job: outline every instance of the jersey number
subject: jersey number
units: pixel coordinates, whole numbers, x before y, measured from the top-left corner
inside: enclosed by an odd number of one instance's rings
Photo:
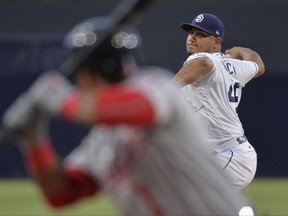
[[[235,82],[233,86],[232,84],[229,88],[228,94],[229,100],[229,102],[238,102],[237,88],[238,90],[240,87],[239,82]]]

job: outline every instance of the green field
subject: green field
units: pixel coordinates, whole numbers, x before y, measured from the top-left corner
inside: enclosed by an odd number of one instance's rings
[[[54,210],[45,205],[41,196],[37,189],[30,181],[24,180],[0,180],[0,216],[81,216],[113,216],[117,215],[108,197],[104,195],[99,196],[92,199],[86,200],[74,206],[60,210]],[[288,179],[280,179],[256,178],[245,191],[245,193],[254,205],[257,211],[258,215],[265,215],[276,216],[280,215],[284,216],[288,216]]]
[[[255,207],[257,211],[258,215],[269,216],[277,216],[279,215],[284,216],[288,216],[288,178],[276,178],[272,179],[266,178],[256,178],[247,188],[245,191],[248,198],[250,198],[251,202],[254,203]]]

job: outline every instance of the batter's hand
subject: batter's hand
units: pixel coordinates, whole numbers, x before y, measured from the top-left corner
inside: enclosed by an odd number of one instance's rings
[[[31,103],[35,104],[41,108],[42,109],[53,115],[58,114],[61,108],[63,102],[68,95],[73,91],[73,87],[70,83],[64,76],[57,72],[48,72],[46,73],[45,73],[37,79],[35,83],[30,87],[27,94],[29,95]]]
[[[19,141],[23,141],[26,143],[37,143],[41,140],[45,139],[48,135],[48,128],[50,116],[43,110],[36,106],[32,106],[28,103],[26,103],[25,98],[20,98],[17,102],[13,104],[11,108],[4,114],[3,123],[4,127],[12,132],[13,137],[9,139],[16,138],[21,140]]]
[[[45,111],[36,106],[35,104],[31,103],[31,99],[28,94],[24,94],[17,99],[3,115],[2,123],[5,129],[14,133],[10,134],[17,137],[12,138],[20,138],[20,140],[31,143],[35,143],[39,140],[46,136],[47,127],[46,126],[49,118]]]
[[[41,137],[45,136],[47,126],[51,115],[56,115],[60,111],[62,103],[67,96],[73,89],[71,84],[59,73],[50,72],[44,74],[38,78],[28,90],[28,91],[21,95],[8,109],[4,114],[2,120],[3,127],[5,131],[9,131],[10,136],[15,136],[10,139],[17,137],[29,142],[33,142]]]

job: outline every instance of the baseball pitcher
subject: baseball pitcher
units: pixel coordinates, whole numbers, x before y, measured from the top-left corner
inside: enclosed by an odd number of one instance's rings
[[[257,155],[255,150],[246,137],[241,122],[237,113],[237,108],[240,102],[243,87],[253,78],[258,77],[264,73],[265,69],[264,64],[260,56],[254,51],[250,49],[241,47],[235,47],[226,51],[224,55],[221,51],[221,44],[224,39],[224,26],[220,19],[216,16],[211,14],[203,13],[194,18],[191,23],[182,23],[181,28],[189,33],[186,42],[187,51],[190,55],[185,62],[183,66],[175,76],[174,80],[182,83],[181,92],[188,103],[193,110],[202,116],[209,126],[210,136],[206,139],[214,148],[214,155],[218,162],[220,168],[230,179],[230,181],[236,188],[241,189],[249,184],[254,177],[257,165]]]

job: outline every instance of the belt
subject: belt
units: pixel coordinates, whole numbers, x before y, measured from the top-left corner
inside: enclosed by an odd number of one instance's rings
[[[236,140],[239,144],[239,145],[247,141],[248,141],[248,140],[245,135],[242,136],[237,138]]]

